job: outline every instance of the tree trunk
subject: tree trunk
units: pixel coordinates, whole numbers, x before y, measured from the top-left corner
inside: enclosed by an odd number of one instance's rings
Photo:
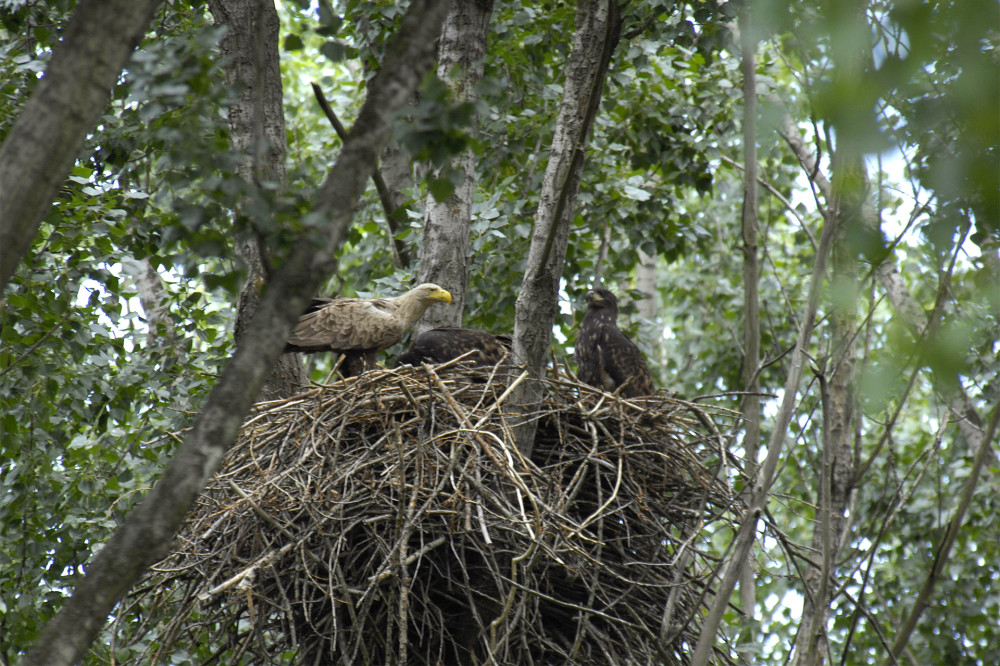
[[[412,262],[412,254],[405,241],[394,238],[402,223],[409,225],[404,206],[407,202],[414,184],[413,173],[413,164],[409,154],[397,141],[391,141],[384,150],[379,161],[379,166],[387,191],[387,220],[388,232],[393,235],[391,242],[394,263],[398,269],[409,270]]]
[[[956,376],[942,376],[937,370],[931,370],[930,378],[935,388],[945,399],[953,413],[957,416],[957,424],[972,452],[977,452],[982,445],[991,446],[984,436],[982,419]],[[889,299],[894,311],[906,324],[915,339],[920,339],[927,330],[928,320],[922,307],[911,294],[902,279],[897,266],[890,258],[886,258],[876,269],[876,278]],[[802,167],[827,202],[832,202],[833,196],[831,184],[816,162],[790,115],[785,112],[780,123],[779,132],[792,150]],[[880,227],[878,214],[871,202],[866,199],[861,212],[863,223],[868,227],[876,230]],[[989,467],[996,461],[996,451],[991,447],[986,453]],[[782,109],[782,100],[770,95],[768,99]]]
[[[835,118],[826,122],[834,129],[837,145],[833,158],[834,180],[825,216],[826,224],[834,224],[836,236],[831,257],[830,289],[833,299],[829,320],[830,346],[820,378],[823,420],[822,447],[818,482],[818,503],[812,538],[812,552],[820,554],[806,564],[803,583],[805,590],[802,614],[794,648],[793,666],[821,666],[828,656],[828,630],[830,607],[839,582],[835,577],[841,541],[847,521],[846,511],[855,485],[856,396],[855,392],[858,282],[857,251],[851,239],[857,237],[864,227],[863,211],[868,194],[868,181],[863,159],[863,146],[851,124]],[[859,41],[848,46],[835,40],[832,47],[833,85],[843,89],[871,69],[871,53],[862,41],[869,33],[864,0],[848,0],[837,9]]]
[[[225,67],[226,85],[242,89],[237,102],[228,111],[230,148],[241,156],[237,172],[246,183],[253,185],[268,182],[283,185],[286,175],[286,141],[279,62],[279,20],[272,0],[212,0],[209,5],[216,24],[228,28],[221,45]],[[246,268],[246,278],[238,297],[235,336],[237,346],[245,334],[249,323],[259,304],[261,287],[267,281],[266,250],[257,237],[239,239],[236,249]],[[269,400],[290,396],[309,382],[298,355],[286,354],[279,359],[261,392],[260,399]],[[251,229],[254,223],[238,210],[237,229]]]
[[[146,346],[164,348],[172,347],[177,338],[174,329],[167,321],[168,307],[166,303],[167,293],[161,277],[146,257],[140,260],[131,258],[122,260],[123,271],[135,282],[136,291],[145,314],[145,318],[148,329],[146,336]]]
[[[462,323],[470,260],[470,221],[476,178],[476,157],[471,148],[465,150],[442,169],[456,169],[463,175],[453,194],[440,203],[431,194],[427,197],[423,236],[420,249],[419,282],[433,282],[452,292],[452,307],[430,309],[415,327],[415,333],[446,325],[458,326]],[[488,28],[493,4],[492,0],[467,0],[453,4],[442,30],[439,49],[438,76],[450,85],[455,103],[473,102],[478,98],[476,87],[482,79]]]
[[[153,16],[160,0],[82,0],[74,11],[63,40],[55,49],[50,62],[30,99],[26,102],[0,148],[0,294],[4,290],[34,238],[40,224],[79,153],[86,135],[106,108],[111,91]]]
[[[836,159],[837,172],[833,189],[833,204],[826,214],[836,223],[837,235],[831,257],[831,289],[837,296],[830,318],[830,339],[833,345],[821,382],[823,413],[823,431],[817,512],[811,546],[820,556],[819,561],[806,566],[803,584],[807,587],[793,663],[802,666],[823,664],[828,653],[827,630],[830,607],[836,586],[835,567],[847,521],[846,512],[855,484],[856,395],[855,391],[857,322],[856,310],[858,273],[856,256],[848,239],[862,223],[861,213],[867,194],[867,180],[861,155],[838,152]]]
[[[743,388],[746,393],[742,401],[742,410],[745,426],[743,448],[748,470],[755,471],[758,463],[758,452],[761,442],[760,356],[761,352],[759,285],[760,268],[758,238],[757,157],[756,142],[757,116],[756,62],[755,57],[756,41],[752,36],[750,8],[744,4],[739,17],[739,29],[744,102],[743,117],[743,138],[744,156],[743,187],[744,195],[741,220],[743,242],[744,320]],[[748,556],[739,583],[742,609],[746,618],[754,617],[756,605],[755,585],[756,577],[756,562],[752,552]],[[744,643],[753,643],[752,622],[745,625]],[[745,663],[750,661],[750,653],[741,653],[741,658]]]
[[[785,382],[779,407],[775,416],[766,456],[751,480],[747,494],[749,498],[745,517],[738,530],[731,556],[721,580],[717,583],[711,607],[702,624],[698,641],[691,656],[691,666],[705,666],[712,657],[718,629],[729,606],[730,597],[754,544],[758,521],[764,513],[792,418],[803,372],[806,364],[822,287],[833,243],[835,226],[831,220],[826,220],[817,246],[805,309],[801,317],[796,343],[791,355],[789,372]]]
[[[563,93],[539,200],[525,273],[516,303],[513,354],[515,361],[526,366],[530,379],[520,384],[514,398],[528,414],[541,397],[541,385],[537,380],[543,376],[551,342],[552,330],[558,308],[558,293],[576,196],[581,176],[587,139],[599,106],[605,77],[620,35],[621,21],[615,0],[578,0],[574,40],[567,62]],[[530,454],[537,423],[529,418],[517,426],[516,437],[518,448],[526,455]]]
[[[648,255],[639,248],[638,252],[639,264],[636,268],[636,287],[644,296],[636,302],[639,315],[644,319],[650,321],[655,321],[659,313],[659,308],[657,294],[657,278],[656,274],[657,264],[657,257]]]
[[[334,272],[338,250],[352,218],[353,211],[391,131],[393,116],[406,102],[432,63],[434,42],[448,8],[448,0],[413,0],[396,35],[392,39],[383,71],[370,83],[367,98],[338,158],[318,192],[316,203],[310,214],[330,222],[325,246],[306,239],[296,244],[289,257],[275,273],[241,345],[237,349],[164,474],[91,561],[82,580],[53,619],[47,624],[35,646],[22,662],[27,666],[67,666],[80,662],[116,604],[152,563],[166,556],[184,518],[237,435],[247,413],[281,351],[292,326],[313,293]]]

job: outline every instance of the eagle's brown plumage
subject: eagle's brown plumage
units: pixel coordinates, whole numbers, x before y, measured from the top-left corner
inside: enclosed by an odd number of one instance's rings
[[[315,299],[306,313],[301,316],[286,344],[285,352],[311,353],[329,351],[346,355],[340,371],[346,376],[357,374],[366,367],[374,367],[378,353],[399,341],[434,302],[451,303],[451,294],[437,285],[424,283],[397,297],[381,299],[348,298],[328,299]]]
[[[618,306],[616,297],[607,289],[596,288],[586,294],[588,309],[583,319],[574,354],[577,365],[577,376],[584,383],[612,392],[620,389],[621,396],[629,397],[652,395],[655,391],[651,374],[639,348],[617,327]]]
[[[465,328],[448,326],[435,328],[419,334],[412,342],[408,350],[399,356],[395,362],[396,367],[407,364],[416,366],[422,363],[436,364],[450,361],[470,351],[476,352],[465,358],[476,366],[494,365],[500,361],[505,353],[509,351],[511,344],[510,336],[493,334],[488,332]]]

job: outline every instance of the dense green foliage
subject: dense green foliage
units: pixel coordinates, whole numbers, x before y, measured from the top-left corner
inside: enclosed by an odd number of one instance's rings
[[[16,663],[98,547],[160,471],[230,351],[235,295],[241,273],[233,242],[252,233],[264,238],[278,261],[300,229],[304,210],[341,144],[312,99],[309,81],[318,81],[348,126],[402,10],[390,2],[284,2],[281,57],[289,151],[287,188],[251,188],[237,176],[226,136],[227,91],[216,49],[221,35],[199,2],[167,1],[133,59],[0,305],[0,663]],[[961,390],[984,422],[1000,397],[1000,238],[997,8],[993,0],[869,2],[864,34],[830,2],[751,2],[758,33],[758,92],[783,102],[828,174],[837,140],[858,142],[869,156],[870,197],[883,227],[859,234],[859,465],[848,543],[834,576],[847,593],[834,603],[830,636],[832,657],[843,664],[879,661],[923,581],[974,456],[954,423],[947,393]],[[683,396],[741,391],[743,284],[740,226],[742,144],[740,59],[733,38],[736,4],[642,0],[624,6],[625,25],[590,141],[564,273],[564,300],[553,344],[559,362],[569,359],[584,294],[598,274],[618,292],[656,300],[656,318],[642,320],[633,301],[624,305],[622,323],[647,352],[660,386]],[[561,90],[560,69],[572,42],[573,4],[496,1],[479,103],[456,108],[440,81],[427,80],[418,105],[399,124],[397,137],[419,163],[436,162],[469,144],[479,157],[466,325],[509,334]],[[823,215],[806,174],[773,127],[782,110],[764,102],[757,134],[761,180],[761,302],[764,393],[780,394],[804,301]],[[824,325],[837,296],[830,288],[822,301],[819,326],[810,351],[817,370],[798,403],[771,508],[774,525],[786,541],[760,540],[756,656],[761,663],[782,664],[798,628],[799,564],[788,544],[810,544],[824,431],[818,370],[838,345]],[[1000,661],[1000,508],[997,461],[993,455],[937,591],[909,646],[914,663],[995,663]],[[5,2],[0,13],[0,140],[37,81],[75,2]],[[331,293],[390,293],[414,279],[416,266],[395,271],[382,208],[371,190],[358,209]],[[915,336],[880,290],[873,264],[893,260],[931,328]],[[855,38],[872,44],[875,61],[849,89],[837,89],[831,73],[833,44]],[[150,302],[140,303],[135,279],[146,261],[160,275],[162,320],[150,330]],[[416,249],[429,181],[417,180],[399,236]],[[654,295],[636,291],[639,250],[656,258]],[[234,228],[231,214],[238,202],[249,217],[245,228]],[[201,663],[213,650],[207,650],[174,663]],[[744,625],[735,613],[726,617],[734,634]],[[831,128],[847,122],[854,129],[838,138]],[[737,396],[715,401],[738,410]]]

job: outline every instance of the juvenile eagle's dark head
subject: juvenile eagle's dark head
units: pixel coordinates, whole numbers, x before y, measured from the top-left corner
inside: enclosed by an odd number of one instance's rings
[[[601,314],[610,314],[613,318],[617,318],[618,308],[618,301],[616,296],[610,290],[603,288],[596,288],[586,293],[585,297],[588,307],[588,312],[593,312]]]
[[[651,375],[640,350],[617,326],[618,302],[613,293],[603,288],[596,288],[586,293],[587,310],[582,321],[575,348],[575,357],[577,364],[577,376],[583,382],[610,392],[620,389],[627,398],[655,393]]]

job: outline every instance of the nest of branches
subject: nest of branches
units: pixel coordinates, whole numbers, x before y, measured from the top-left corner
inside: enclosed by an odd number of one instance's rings
[[[524,376],[457,365],[376,371],[279,401],[259,404],[183,528],[175,553],[156,566],[130,604],[141,611],[119,627],[116,640],[138,646],[139,660],[155,662],[190,644],[219,646],[215,659],[225,663],[383,664],[684,664],[697,639],[719,558],[711,553],[707,538],[740,517],[730,484],[736,469],[716,422],[732,415],[666,396],[624,400],[563,377],[547,379],[541,408],[527,416],[513,405],[512,389]],[[514,431],[527,417],[538,422],[534,446],[527,458],[514,447]]]

